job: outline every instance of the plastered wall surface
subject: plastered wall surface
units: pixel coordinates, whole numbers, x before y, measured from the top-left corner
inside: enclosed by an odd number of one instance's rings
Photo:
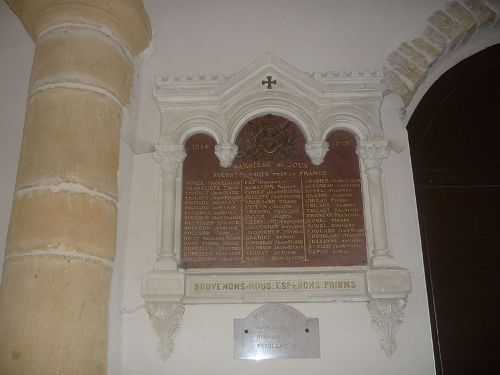
[[[268,51],[304,71],[347,70],[380,70],[386,55],[406,38],[411,38],[440,4],[430,1],[408,2],[312,1],[252,1],[145,1],[154,33],[153,44],[143,57],[131,110],[138,120],[129,124],[133,147],[139,154],[132,157],[131,179],[128,226],[123,248],[117,251],[124,253],[121,272],[123,301],[119,325],[113,327],[121,332],[120,351],[111,361],[114,374],[253,374],[257,372],[264,374],[357,374],[369,371],[373,374],[434,374],[431,340],[410,161],[407,147],[399,154],[392,153],[384,166],[390,241],[397,263],[411,271],[413,291],[409,298],[403,325],[397,335],[398,349],[393,357],[387,358],[378,346],[378,336],[371,326],[366,303],[292,304],[308,316],[320,318],[322,360],[298,360],[250,361],[233,360],[233,319],[245,317],[260,305],[188,305],[177,336],[174,354],[164,363],[156,351],[157,337],[148,319],[140,293],[140,276],[151,270],[157,248],[158,200],[161,186],[160,169],[147,152],[158,141],[160,114],[151,96],[155,75],[233,74]],[[405,132],[392,129],[391,135],[404,148],[407,142]]]
[[[0,5],[0,114],[0,253],[0,264],[3,264],[6,239],[12,203],[22,137],[28,89],[35,45],[26,32],[17,17],[12,13],[7,4],[2,1]],[[0,277],[3,272],[0,266]]]

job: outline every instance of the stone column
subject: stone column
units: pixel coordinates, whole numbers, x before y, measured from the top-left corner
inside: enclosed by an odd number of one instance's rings
[[[161,227],[161,242],[158,257],[154,266],[154,270],[176,270],[178,265],[177,259],[175,253],[175,226],[176,196],[176,183],[178,174],[178,170],[186,156],[184,145],[157,145],[153,156],[156,162],[160,165],[162,173],[162,204]]]
[[[381,173],[382,171],[381,167],[383,160],[390,154],[390,149],[386,140],[375,141],[363,142],[358,146],[357,153],[362,159],[364,164],[368,182],[372,232],[374,245],[372,256],[372,265],[377,266],[388,265],[387,262],[393,259],[388,246],[384,202]]]
[[[134,66],[133,57],[148,45],[151,33],[148,17],[140,0],[7,0],[36,43],[16,186],[7,242],[3,276],[0,292],[0,375],[27,374],[105,374],[107,367],[108,306],[110,282],[115,252],[117,212],[117,177],[120,128],[124,110],[128,105]]]

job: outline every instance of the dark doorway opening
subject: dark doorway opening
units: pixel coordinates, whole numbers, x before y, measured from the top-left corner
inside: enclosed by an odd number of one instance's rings
[[[418,105],[408,125],[408,131],[416,191],[433,334],[437,374],[452,375],[477,373],[500,374],[500,45],[495,45],[476,54],[456,65],[437,80]]]

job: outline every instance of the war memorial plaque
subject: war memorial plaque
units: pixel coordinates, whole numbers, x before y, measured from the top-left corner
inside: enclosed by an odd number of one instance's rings
[[[305,138],[297,125],[282,117],[267,115],[252,120],[244,126],[237,137],[238,154],[229,168],[222,168],[214,152],[215,140],[207,134],[197,134],[190,137],[185,144],[187,155],[183,167],[181,242],[181,268],[216,268],[301,267],[354,266],[367,264],[367,258],[361,184],[355,137],[347,131],[339,130],[331,133],[326,140],[330,146],[322,165],[314,166],[305,152]]]

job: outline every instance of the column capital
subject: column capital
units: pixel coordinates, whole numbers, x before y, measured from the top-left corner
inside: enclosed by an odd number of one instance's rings
[[[362,141],[358,146],[356,151],[358,155],[363,161],[365,165],[366,169],[376,168],[380,168],[383,162],[383,160],[387,158],[390,153],[390,148],[387,140],[377,140],[373,141]]]
[[[186,153],[183,145],[156,145],[155,150],[153,154],[153,158],[160,166],[163,174],[170,173],[174,173],[176,174],[179,167],[182,163],[186,157]]]
[[[5,0],[21,21],[32,39],[36,40],[38,35],[44,30],[59,25],[83,24],[102,30],[106,30],[121,41],[129,50],[133,54],[138,54],[148,46],[152,36],[151,27],[148,15],[141,0],[113,0],[109,1],[95,0]]]

